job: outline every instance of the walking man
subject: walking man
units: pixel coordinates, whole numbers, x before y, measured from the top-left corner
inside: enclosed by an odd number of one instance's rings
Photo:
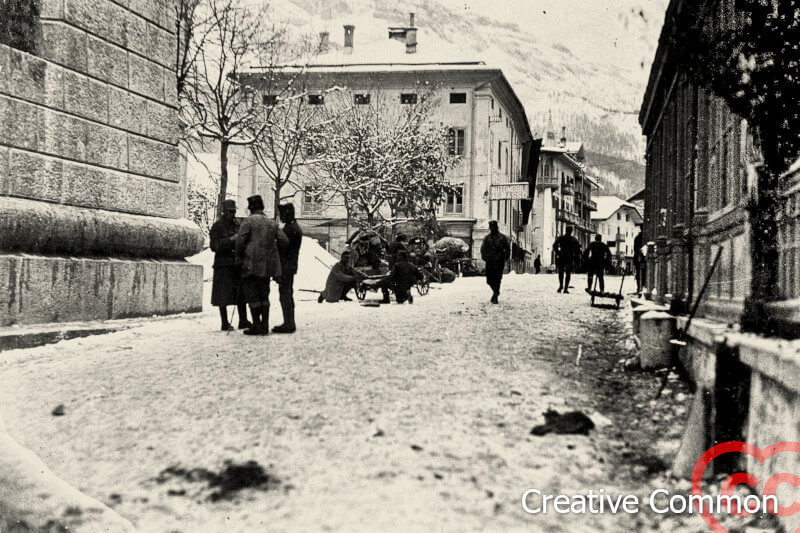
[[[602,241],[602,236],[597,234],[594,241],[590,243],[587,249],[587,265],[588,269],[587,284],[586,292],[590,292],[593,288],[592,284],[594,275],[596,277],[600,292],[604,292],[604,273],[606,266],[610,264],[611,254],[609,247]]]
[[[569,294],[568,290],[572,271],[580,256],[580,245],[575,237],[572,236],[573,228],[568,226],[564,235],[557,238],[553,246],[556,256],[556,265],[558,270],[559,286],[557,292],[567,294]]]
[[[643,235],[641,229],[635,238],[633,245],[634,249],[633,262],[635,274],[635,278],[637,287],[636,291],[639,295],[642,291],[642,285],[643,269],[645,264],[644,257],[642,253],[643,243]]]
[[[533,265],[535,270],[535,274],[539,274],[541,271],[541,260],[540,255],[537,255],[534,261]]]
[[[281,267],[278,252],[278,239],[285,240],[285,236],[279,232],[276,222],[264,214],[264,203],[260,194],[248,198],[249,217],[242,222],[236,237],[236,255],[242,258],[242,283],[245,300],[251,307],[252,327],[243,331],[247,335],[268,335],[270,279],[280,277]]]
[[[244,329],[250,327],[247,317],[247,309],[241,290],[241,269],[240,262],[235,253],[235,237],[240,226],[235,217],[236,211],[236,203],[232,200],[224,200],[222,215],[212,226],[209,233],[211,250],[215,253],[213,267],[213,274],[211,304],[219,308],[222,332],[233,329],[229,322],[227,311],[227,306],[236,304],[239,314],[239,329]]]
[[[284,323],[271,329],[273,333],[292,333],[296,332],[295,313],[295,306],[293,298],[293,286],[294,278],[298,270],[298,258],[303,236],[302,230],[296,220],[294,204],[281,204],[279,208],[280,220],[284,225],[281,231],[287,237],[286,245],[279,244],[279,253],[281,265],[281,272],[279,280],[279,291]]]
[[[489,221],[489,233],[484,239],[481,249],[481,258],[486,262],[486,273],[487,283],[491,288],[493,292],[493,296],[490,300],[492,304],[499,304],[498,299],[500,292],[500,288],[506,261],[510,254],[510,246],[509,239],[504,235],[499,232],[498,221]]]

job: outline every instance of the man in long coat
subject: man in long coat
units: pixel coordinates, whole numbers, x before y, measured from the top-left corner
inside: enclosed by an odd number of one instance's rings
[[[600,292],[604,292],[604,274],[606,267],[611,263],[611,253],[608,246],[602,240],[602,235],[597,234],[594,241],[590,243],[587,249],[587,267],[588,271],[587,284],[587,292],[593,290],[592,282],[594,277],[596,276]]]
[[[279,252],[281,263],[281,273],[279,281],[279,291],[284,323],[273,328],[273,333],[292,333],[296,332],[295,313],[295,306],[293,296],[293,282],[298,269],[298,262],[303,233],[295,217],[295,210],[293,204],[282,204],[279,208],[280,219],[284,225],[281,231],[287,237],[286,245],[279,244]]]
[[[248,197],[249,217],[242,222],[236,237],[236,255],[242,258],[242,283],[244,296],[251,309],[254,325],[245,331],[245,335],[268,335],[270,278],[278,278],[282,274],[278,251],[278,240],[287,238],[278,230],[276,222],[264,214],[264,204],[260,195]]]
[[[232,329],[227,314],[227,305],[237,305],[239,316],[239,329],[245,329],[251,326],[247,319],[247,308],[241,290],[241,267],[240,262],[235,253],[235,237],[239,229],[240,223],[235,219],[236,205],[233,200],[224,200],[223,205],[223,214],[212,226],[210,230],[210,248],[215,254],[213,266],[213,274],[211,304],[218,307],[223,331]]]
[[[569,294],[568,290],[571,279],[571,274],[574,268],[580,259],[580,245],[577,240],[572,234],[574,228],[568,226],[564,235],[559,236],[554,243],[553,248],[556,255],[556,265],[558,270],[559,286],[557,292],[567,294]]]
[[[510,246],[509,239],[504,235],[499,232],[498,221],[489,221],[489,233],[484,239],[481,249],[481,257],[486,263],[486,273],[487,283],[493,291],[493,295],[490,301],[494,304],[498,304],[501,283],[506,262],[510,254]]]

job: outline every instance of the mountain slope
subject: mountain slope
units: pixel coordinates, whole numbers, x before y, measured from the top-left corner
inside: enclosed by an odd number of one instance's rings
[[[587,150],[597,155],[587,160],[591,172],[594,164],[608,186],[602,193],[610,193],[612,184],[619,194],[633,193],[643,185],[643,165],[623,166],[613,161],[628,160],[643,163],[644,146],[637,118],[657,37],[667,0],[616,0],[610,8],[595,0],[413,0],[401,3],[388,0],[272,0],[271,9],[275,18],[307,33],[329,31],[333,45],[341,45],[343,24],[355,24],[355,47],[368,47],[386,40],[386,27],[406,24],[409,12],[415,12],[418,31],[418,52],[451,58],[478,59],[502,69],[525,106],[534,134],[541,137],[551,116],[559,137],[563,126],[567,127],[567,138],[583,140]]]

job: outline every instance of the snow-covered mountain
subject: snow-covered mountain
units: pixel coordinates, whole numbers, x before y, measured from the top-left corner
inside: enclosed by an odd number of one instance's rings
[[[501,67],[526,108],[534,134],[541,137],[550,115],[559,137],[561,126],[566,126],[569,139],[584,140],[589,156],[589,167],[597,165],[597,174],[602,174],[607,194],[618,188],[620,194],[633,193],[643,185],[643,143],[637,118],[659,32],[668,0],[436,0],[271,0],[270,11],[276,22],[287,23],[299,31],[312,34],[328,30],[333,46],[342,45],[344,24],[355,24],[355,47],[369,47],[387,40],[387,26],[407,25],[409,11],[415,13],[418,31],[418,52],[450,58],[480,59],[491,65]],[[616,168],[619,160],[632,160],[636,162]]]

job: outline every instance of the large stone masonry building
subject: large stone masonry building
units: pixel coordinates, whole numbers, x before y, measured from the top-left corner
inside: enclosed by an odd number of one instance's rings
[[[184,198],[177,141],[177,96],[173,65],[175,44],[172,4],[155,0],[42,0],[39,36],[30,54],[0,43],[0,326],[23,323],[115,318],[200,310],[202,290],[202,268],[185,263],[184,258],[199,251],[203,242],[199,229],[184,219]]]
[[[345,25],[344,48],[316,56],[308,65],[286,66],[263,71],[254,68],[249,74],[251,83],[269,98],[269,87],[284,87],[279,78],[290,79],[303,72],[309,97],[318,105],[327,105],[323,92],[333,87],[343,88],[338,94],[327,96],[348,99],[355,105],[369,104],[397,108],[414,103],[430,90],[438,103],[427,120],[451,129],[453,139],[450,150],[461,159],[459,164],[449,171],[447,178],[457,189],[442,205],[438,218],[451,235],[464,239],[471,246],[473,255],[478,256],[483,237],[488,233],[488,220],[497,219],[502,232],[510,236],[517,252],[515,267],[523,268],[525,261],[532,262],[530,234],[526,230],[530,217],[522,202],[532,198],[529,178],[533,170],[529,164],[532,137],[524,109],[502,71],[481,61],[445,60],[432,55],[417,52],[417,30],[412,20],[410,26],[389,28],[389,39],[379,45],[359,48],[354,27]],[[319,205],[303,188],[303,179],[299,178],[300,185],[294,187],[293,199],[301,223],[308,234],[330,245],[331,251],[341,251],[348,232],[345,209]],[[272,185],[257,164],[242,164],[242,168],[250,169],[250,189],[245,186],[249,176],[239,175],[239,188],[243,195],[257,193],[272,199]]]
[[[698,387],[684,444],[694,441],[697,454],[716,442],[741,439],[761,448],[782,441],[800,441],[797,413],[800,408],[800,367],[796,346],[789,342],[741,332],[739,326],[751,285],[750,225],[746,202],[758,187],[760,154],[754,147],[747,121],[733,113],[723,100],[689,78],[674,55],[671,38],[687,0],[671,0],[639,117],[647,142],[647,165],[643,235],[646,248],[645,296],[652,302],[643,308],[669,312],[645,313],[639,321],[644,350],[648,357],[662,348],[667,355],[674,349]],[[796,335],[800,321],[800,283],[798,255],[798,178],[795,170],[781,178],[783,191],[780,225],[780,274],[778,291],[783,299],[766,306],[779,319],[785,335]],[[736,28],[742,13],[738,11],[733,0],[704,0],[701,7],[708,17],[702,21],[711,31],[722,32]],[[800,461],[787,455],[784,459],[763,465],[748,461],[747,470],[765,481],[775,472],[798,472]],[[659,338],[651,324],[657,324],[661,331],[686,330],[681,344],[671,345],[667,336],[659,349],[653,340]],[[794,531],[800,524],[798,516],[782,518],[784,529]],[[687,330],[687,313],[697,304],[698,313]],[[690,465],[696,461],[696,454],[686,454],[683,464]],[[789,505],[785,494],[779,495],[780,505]],[[712,263],[718,252],[720,259],[712,273]],[[705,295],[700,291],[710,274]]]

